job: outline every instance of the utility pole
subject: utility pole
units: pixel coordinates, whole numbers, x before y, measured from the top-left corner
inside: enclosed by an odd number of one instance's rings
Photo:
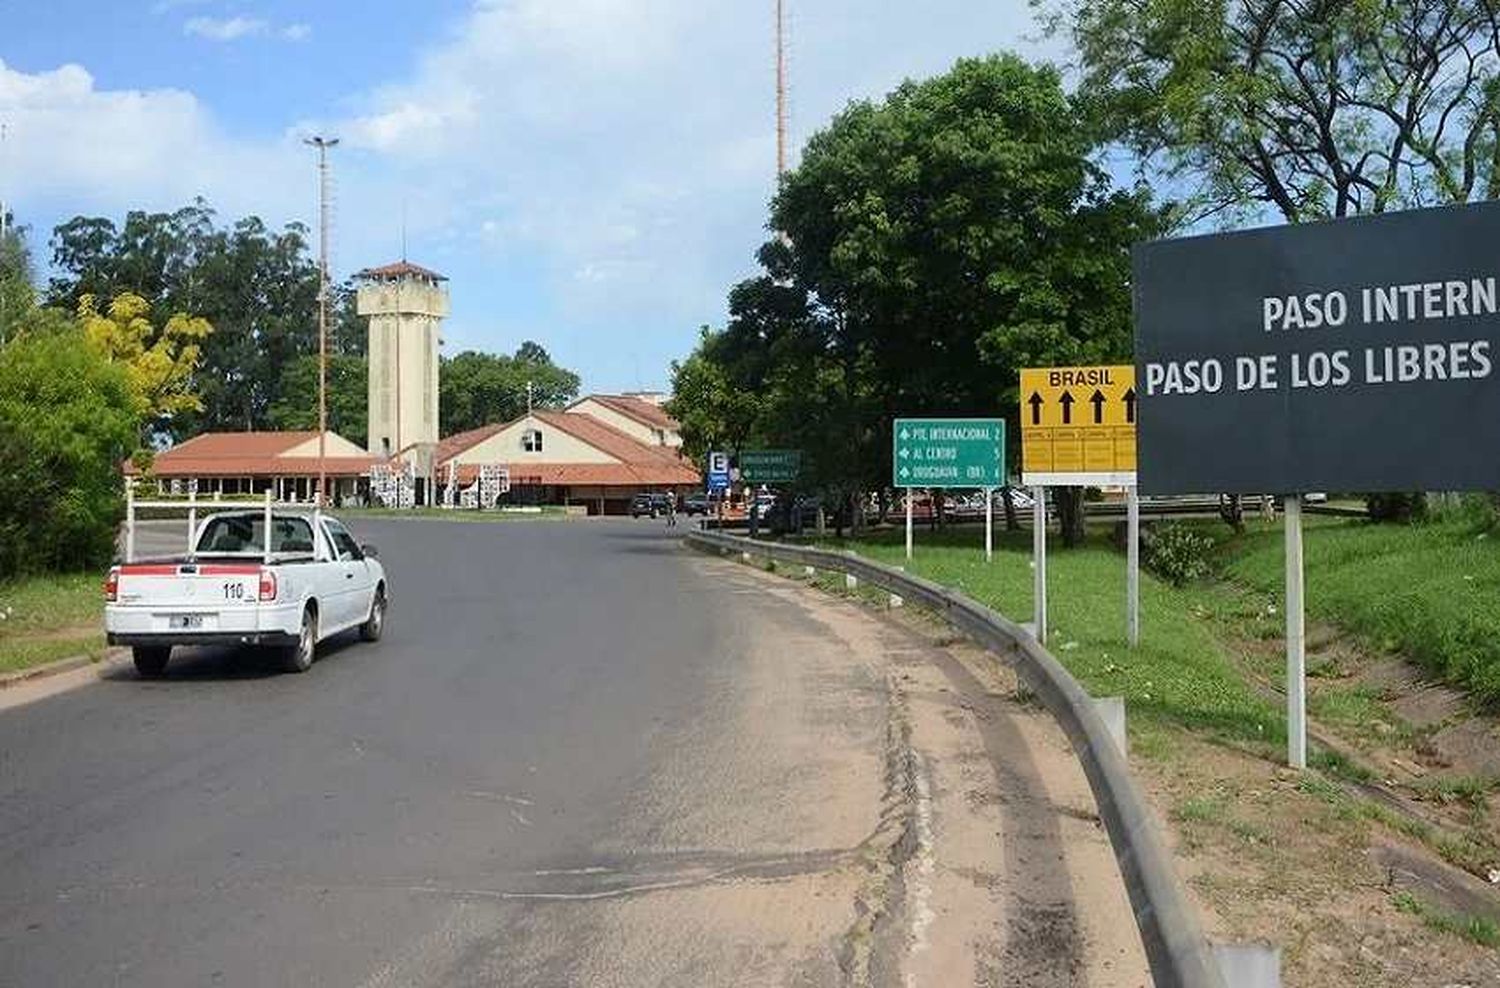
[[[318,507],[327,506],[326,484],[327,378],[327,311],[329,280],[328,245],[329,215],[329,172],[326,152],[339,143],[338,139],[315,136],[303,142],[317,150],[319,177],[319,222],[320,226],[318,312],[319,327],[318,456],[318,472],[319,476],[317,502]]]
[[[775,0],[776,26],[776,104],[777,172],[778,185],[786,169],[786,134],[787,128],[786,105],[785,19],[785,0]]]

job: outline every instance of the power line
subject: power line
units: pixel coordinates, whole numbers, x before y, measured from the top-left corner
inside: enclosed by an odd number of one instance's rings
[[[327,377],[327,311],[329,284],[328,244],[329,238],[329,174],[327,151],[339,143],[338,139],[316,136],[304,140],[305,144],[316,148],[318,157],[319,185],[319,220],[320,226],[318,312],[319,325],[318,458],[319,479],[317,504],[324,507],[327,500],[326,491]]]

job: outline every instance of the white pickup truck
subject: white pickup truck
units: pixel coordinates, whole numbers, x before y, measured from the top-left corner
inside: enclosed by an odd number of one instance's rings
[[[109,644],[130,646],[140,675],[153,678],[162,675],[175,645],[242,644],[275,648],[286,671],[303,672],[311,666],[318,641],[355,627],[366,642],[380,638],[389,601],[385,572],[372,546],[360,546],[337,519],[312,508],[286,510],[267,503],[211,513],[197,526],[196,509],[212,507],[211,502],[197,502],[190,515],[191,551],[187,556],[135,561],[136,508],[184,507],[183,502],[131,502],[127,517],[124,562],[111,568],[105,583],[105,628]]]

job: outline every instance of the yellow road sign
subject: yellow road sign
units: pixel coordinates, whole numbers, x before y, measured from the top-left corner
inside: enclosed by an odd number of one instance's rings
[[[1129,365],[1022,369],[1020,381],[1023,482],[1030,485],[1056,485],[1075,484],[1105,485],[1134,483],[1136,467],[1135,368]]]

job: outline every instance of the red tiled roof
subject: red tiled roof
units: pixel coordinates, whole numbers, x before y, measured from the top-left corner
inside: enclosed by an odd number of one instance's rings
[[[317,455],[291,457],[283,455],[288,451],[317,437],[317,431],[267,432],[206,433],[193,437],[155,456],[151,472],[158,477],[251,476],[316,476],[319,472]],[[330,456],[325,459],[326,473],[340,476],[363,475],[378,461],[376,457],[366,455],[357,457]],[[138,472],[128,460],[124,469],[128,476]]]
[[[411,276],[440,281],[450,280],[446,277],[422,266],[403,260],[398,262],[361,270],[355,276],[359,278],[381,278]]]
[[[596,394],[586,396],[578,401],[575,406],[591,399],[622,415],[653,428],[680,431],[680,424],[674,419],[660,406],[655,403],[633,395],[617,395]]]
[[[532,417],[620,461],[616,463],[594,464],[538,463],[526,461],[509,464],[513,484],[519,484],[518,476],[527,476],[527,484],[633,486],[698,484],[701,479],[696,469],[673,448],[647,444],[587,414],[555,411],[535,411]],[[488,426],[451,436],[440,443],[434,465],[439,465],[510,426],[515,422]],[[477,474],[477,464],[459,466],[460,483],[470,483]],[[446,481],[446,471],[439,469],[439,476]]]
[[[510,465],[510,481],[513,486],[615,486],[638,487],[696,485],[702,482],[699,474],[684,462],[677,464],[583,464],[523,463]],[[461,464],[458,469],[459,483],[466,486],[478,477],[479,466],[475,464]],[[445,468],[437,473],[440,482],[447,482],[447,472]]]

